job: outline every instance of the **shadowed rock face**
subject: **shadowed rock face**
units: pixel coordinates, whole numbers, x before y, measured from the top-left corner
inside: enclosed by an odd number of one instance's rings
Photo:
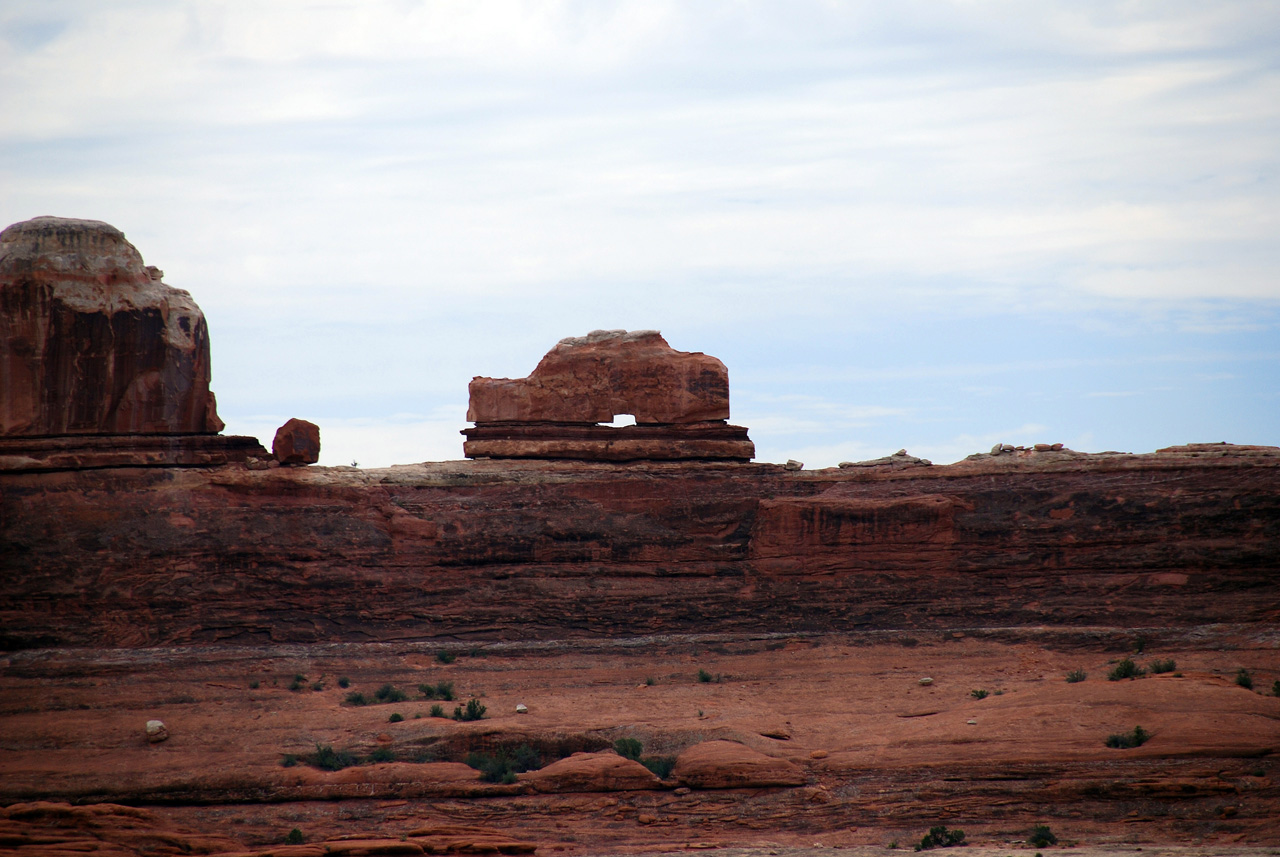
[[[682,352],[672,349],[657,331],[595,331],[587,336],[563,339],[542,359],[530,376],[520,379],[474,378],[470,384],[470,402],[467,419],[474,422],[546,422],[590,424],[612,421],[617,414],[633,414],[637,424],[685,424],[729,418],[728,372],[722,361],[699,352]]]
[[[112,435],[131,434],[213,434],[223,428],[210,387],[209,337],[204,317],[188,292],[163,285],[159,269],[145,266],[141,256],[118,229],[98,221],[42,217],[9,226],[0,235],[0,436]]]

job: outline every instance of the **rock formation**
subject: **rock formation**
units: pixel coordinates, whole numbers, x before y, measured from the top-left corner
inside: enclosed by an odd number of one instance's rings
[[[727,425],[729,414],[728,373],[722,361],[704,354],[675,351],[656,331],[597,330],[584,337],[562,339],[525,379],[474,378],[469,385],[470,400],[467,418],[477,425],[465,431],[464,453],[470,458],[560,458],[621,461],[644,459],[750,460],[755,454],[745,428]],[[612,422],[618,415],[633,415],[636,425],[616,427],[598,425]]]
[[[217,434],[223,428],[210,388],[209,337],[204,317],[188,292],[165,285],[157,268],[144,265],[141,255],[117,228],[98,221],[40,217],[10,226],[0,233],[0,469],[101,466],[124,463],[205,464],[241,459],[235,438],[203,442],[173,438]]]
[[[320,450],[320,434],[318,426],[308,421],[294,418],[289,420],[277,430],[272,446],[273,456],[282,464],[312,464],[318,462]]]

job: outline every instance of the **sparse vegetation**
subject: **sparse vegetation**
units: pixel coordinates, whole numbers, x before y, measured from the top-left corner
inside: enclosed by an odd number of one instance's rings
[[[1146,638],[1142,636],[1138,636],[1133,643],[1133,652],[1136,654],[1143,654],[1147,642]]]
[[[364,706],[370,704],[370,702],[361,691],[351,691],[345,698],[345,703],[352,706]]]
[[[380,687],[375,693],[376,700],[381,703],[392,703],[405,701],[409,698],[405,693],[392,685],[388,683]]]
[[[1107,747],[1122,749],[1127,749],[1140,746],[1150,739],[1150,734],[1139,725],[1130,732],[1109,735],[1105,741]]]
[[[713,679],[713,675],[704,669],[700,668],[697,674],[697,681],[703,683],[710,683]]]
[[[317,680],[310,685],[310,690],[317,692],[324,690],[324,686],[322,681]]]
[[[518,774],[541,767],[541,759],[539,753],[530,745],[522,744],[512,754],[503,749],[492,755],[477,753],[470,753],[464,761],[467,765],[481,772],[481,779],[486,782],[510,784],[516,782]]]
[[[484,718],[487,708],[477,699],[473,698],[468,701],[465,707],[461,705],[456,706],[453,715],[453,720],[464,721],[477,721]]]
[[[305,842],[304,834],[297,828],[293,828],[284,838],[284,843],[287,845],[299,845]]]
[[[388,723],[394,723],[403,722],[404,718],[399,712],[392,713],[388,719]]]
[[[1042,848],[1057,844],[1058,839],[1052,832],[1049,826],[1041,824],[1034,827],[1028,841],[1033,847]]]
[[[924,836],[916,850],[927,850],[939,847],[951,847],[962,843],[965,837],[964,831],[958,830],[948,830],[944,825],[938,825],[930,828],[929,833]]]
[[[1252,690],[1253,686],[1253,680],[1249,670],[1240,667],[1235,678],[1235,683],[1244,688]]]
[[[331,745],[316,744],[316,751],[305,760],[314,767],[328,771],[336,771],[358,764],[357,758],[348,752],[335,750]]]
[[[249,682],[249,688],[257,690],[260,686],[260,682],[256,679],[254,679]]]
[[[348,677],[344,676],[338,678],[337,682],[339,687],[343,689],[347,689],[350,685],[350,681]]]
[[[974,698],[980,700],[986,698],[989,692],[984,689],[976,689],[972,690],[970,695]]]
[[[306,676],[297,673],[293,678],[291,683],[289,686],[288,690],[295,692],[299,691],[306,687],[308,682]]]
[[[393,750],[388,747],[379,747],[372,752],[368,757],[367,761],[370,763],[385,763],[395,761],[395,755]]]
[[[638,759],[641,764],[661,779],[667,779],[670,775],[675,766],[676,761],[675,757],[667,756],[651,756]]]
[[[440,699],[446,701],[453,701],[454,697],[454,683],[442,681],[434,685],[427,683],[419,684],[418,689],[423,698],[428,699]]]
[[[456,655],[446,650],[440,650],[436,655],[436,660],[442,664],[452,664],[456,659]]]
[[[657,684],[656,679],[652,676],[650,676],[645,678],[645,686],[653,686]]]
[[[1173,673],[1176,669],[1176,662],[1172,659],[1161,660],[1157,659],[1150,663],[1148,669],[1153,674]]]
[[[429,714],[430,717],[435,717],[444,718],[446,715],[443,706],[439,704],[433,704],[430,709]]]
[[[631,760],[639,760],[643,749],[640,741],[633,738],[619,738],[614,743],[614,750],[618,755]]]
[[[1276,697],[1280,697],[1280,678],[1279,680],[1274,681],[1272,687],[1272,695]]]
[[[1116,681],[1135,678],[1145,674],[1145,670],[1137,665],[1134,661],[1126,657],[1118,662],[1114,668],[1108,674],[1108,680],[1112,681]]]
[[[1085,681],[1087,677],[1087,673],[1081,669],[1077,669],[1071,671],[1066,674],[1066,679],[1067,683],[1079,683]]]

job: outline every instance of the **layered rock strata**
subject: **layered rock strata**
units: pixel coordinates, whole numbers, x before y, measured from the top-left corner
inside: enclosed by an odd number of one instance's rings
[[[244,459],[251,451],[261,451],[257,442],[206,442],[201,439],[223,430],[210,384],[209,332],[203,315],[189,293],[163,284],[161,270],[148,265],[120,230],[99,221],[40,217],[10,226],[0,233],[0,469],[50,469],[117,465],[131,462],[146,465],[205,464]]]
[[[464,454],[469,458],[542,458],[618,461],[645,460],[750,460],[755,454],[745,428],[726,425],[729,414],[728,372],[720,360],[702,353],[674,351],[657,331],[598,331],[583,337],[562,339],[525,379],[474,378],[469,385],[468,419],[477,425],[465,431]],[[621,415],[633,415],[635,426],[603,426]]]
[[[789,471],[776,464],[455,461],[363,471],[318,467],[263,470],[113,470],[7,475],[0,491],[0,621],[6,647],[170,644],[232,640],[550,639],[597,635],[1044,626],[1161,627],[1280,621],[1280,449],[1208,445],[1137,455],[1023,451],[946,465]]]

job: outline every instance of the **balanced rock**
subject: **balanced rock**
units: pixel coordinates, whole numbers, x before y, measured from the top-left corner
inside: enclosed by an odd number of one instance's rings
[[[210,388],[209,339],[205,319],[188,292],[165,285],[118,229],[98,221],[40,217],[10,226],[0,233],[0,436],[40,436],[86,434],[215,434],[223,428]]]
[[[464,454],[470,458],[538,458],[616,461],[651,460],[751,460],[755,451],[745,428],[729,425],[728,374],[723,362],[700,352],[677,352],[655,331],[596,330],[584,337],[564,338],[544,357],[528,377],[516,379],[474,378],[471,382],[468,418],[477,425],[465,431]],[[608,426],[618,415],[633,415],[635,425]]]
[[[474,378],[469,385],[470,399],[467,420],[475,422],[547,422],[591,424],[612,422],[618,414],[633,414],[637,425],[691,423],[729,418],[728,372],[722,361],[700,352],[687,353],[672,349],[658,331],[596,330],[586,336],[564,338],[541,360],[529,377],[517,379]]]
[[[277,430],[273,442],[272,449],[274,457],[282,464],[312,464],[318,461],[320,450],[320,431],[316,424],[293,417]]]

